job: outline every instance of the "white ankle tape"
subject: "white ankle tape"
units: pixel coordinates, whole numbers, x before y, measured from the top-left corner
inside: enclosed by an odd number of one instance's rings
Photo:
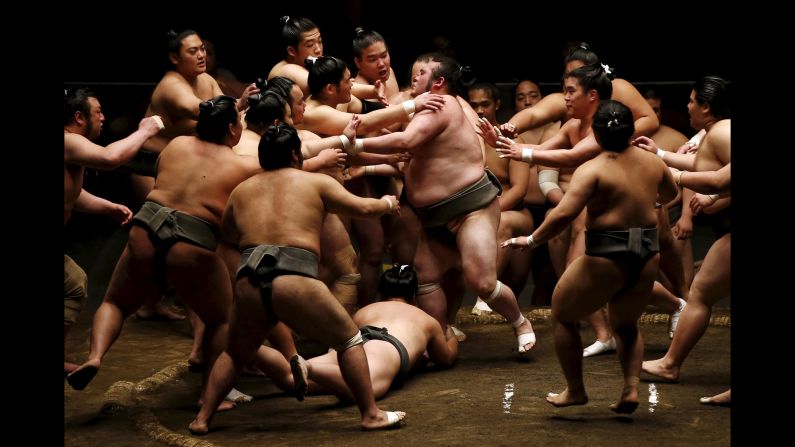
[[[499,296],[502,287],[502,283],[498,280],[494,289],[489,296],[485,299],[483,301],[487,303],[487,304],[492,302],[493,300]]]
[[[525,321],[526,320],[523,314],[520,313],[520,315],[518,319],[511,323],[514,328],[517,328],[522,325]]]
[[[339,354],[350,348],[356,345],[363,343],[363,340],[360,331],[357,331],[355,335],[346,342],[342,344],[333,347]]]

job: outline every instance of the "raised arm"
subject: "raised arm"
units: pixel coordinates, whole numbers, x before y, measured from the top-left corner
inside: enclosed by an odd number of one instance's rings
[[[658,119],[652,108],[645,99],[632,84],[623,79],[614,79],[612,82],[613,90],[612,99],[620,102],[629,108],[632,113],[635,127],[634,137],[643,136],[651,136],[658,129],[660,124]]]
[[[141,120],[137,131],[125,138],[110,144],[106,147],[99,146],[81,135],[69,133],[64,133],[64,162],[96,169],[109,170],[118,167],[133,158],[145,141],[159,132],[162,128],[162,121],[159,116],[154,115]]]
[[[509,121],[501,126],[500,129],[509,136],[513,136],[531,129],[537,128],[554,121],[565,121],[567,113],[564,97],[562,93],[553,93],[546,96],[533,106],[523,110],[514,115]]]

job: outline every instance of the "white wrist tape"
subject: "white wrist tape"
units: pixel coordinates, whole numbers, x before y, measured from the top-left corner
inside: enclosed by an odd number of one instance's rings
[[[713,204],[719,197],[719,195],[717,194],[712,194],[707,196],[711,199],[712,199]]]
[[[152,115],[152,119],[156,122],[160,130],[163,130],[165,127],[161,117],[157,115]]]
[[[409,117],[415,112],[416,105],[414,100],[409,100],[402,102],[402,105],[404,110]]]
[[[367,175],[375,175],[376,173],[376,166],[374,165],[366,165],[364,171],[366,176]]]
[[[356,138],[354,146],[353,153],[354,155],[364,151],[364,139]]]
[[[533,149],[527,148],[523,148],[522,151],[522,161],[526,162],[527,163],[532,163],[533,159]]]
[[[534,241],[533,236],[532,234],[527,237],[527,244],[529,248],[533,249],[533,248],[537,247],[537,243]]]
[[[391,200],[387,197],[382,197],[382,199],[386,201],[388,204],[390,213],[392,211],[394,207]]]
[[[666,153],[667,152],[658,147],[656,155],[662,159],[664,159]]]
[[[559,178],[559,170],[545,169],[538,172],[538,181],[540,189],[545,197],[548,197],[549,192],[555,189],[561,189],[558,182]]]
[[[343,146],[343,149],[347,151],[350,149],[351,145],[351,143],[349,139],[343,134],[339,135],[339,137],[341,141]]]

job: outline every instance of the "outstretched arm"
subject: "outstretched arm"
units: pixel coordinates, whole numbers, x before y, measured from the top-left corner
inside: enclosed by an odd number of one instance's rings
[[[528,247],[532,248],[549,240],[559,233],[575,219],[585,207],[596,189],[596,175],[590,167],[586,165],[575,171],[568,188],[559,204],[551,210],[547,217],[531,236],[512,238],[502,242],[501,247],[511,247],[523,249]],[[532,236],[532,242],[528,241]]]
[[[155,115],[140,120],[138,129],[126,138],[110,144],[106,147],[99,146],[81,135],[69,133],[64,134],[64,163],[78,165],[96,169],[109,170],[117,167],[133,158],[145,141],[159,132],[163,127],[162,121],[159,116]]]
[[[683,170],[694,170],[695,155],[690,153],[684,154],[674,153],[666,151],[660,149],[652,139],[644,136],[641,136],[634,139],[631,144],[655,154],[659,156],[668,166]]]
[[[566,119],[567,111],[564,98],[562,93],[554,93],[546,96],[533,106],[523,110],[514,115],[509,121],[500,127],[501,131],[510,137],[514,137],[519,134],[528,130],[537,128],[554,121],[563,121]]]
[[[360,149],[367,152],[382,153],[390,153],[411,152],[442,132],[448,123],[446,115],[432,111],[424,111],[424,112],[416,114],[407,127],[405,131],[401,132],[395,132],[390,134],[358,140],[356,144],[361,144]]]
[[[331,213],[342,214],[356,218],[376,218],[386,214],[399,214],[399,204],[397,198],[392,195],[385,195],[379,199],[363,198],[355,195],[346,190],[342,185],[330,177],[325,175],[316,175],[315,180],[321,183],[320,188],[321,196],[327,211]]]

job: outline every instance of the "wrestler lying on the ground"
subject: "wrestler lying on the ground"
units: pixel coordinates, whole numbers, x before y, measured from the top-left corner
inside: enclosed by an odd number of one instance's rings
[[[375,398],[382,398],[391,387],[399,388],[408,377],[410,372],[430,360],[435,367],[445,368],[454,365],[458,351],[458,341],[449,327],[443,332],[438,322],[420,309],[412,305],[417,288],[417,276],[412,267],[396,265],[391,269],[383,273],[379,282],[378,291],[383,300],[363,307],[353,317],[353,321],[361,330]],[[299,357],[297,366],[301,368],[299,378],[308,377],[309,382],[298,386],[307,386],[310,393],[331,393],[343,400],[352,401],[353,397],[342,377],[335,351],[331,350],[326,354],[307,360]],[[263,346],[261,350],[267,350],[268,363],[258,366],[269,375],[280,388],[290,391],[294,390],[294,380],[288,363],[278,351]]]

